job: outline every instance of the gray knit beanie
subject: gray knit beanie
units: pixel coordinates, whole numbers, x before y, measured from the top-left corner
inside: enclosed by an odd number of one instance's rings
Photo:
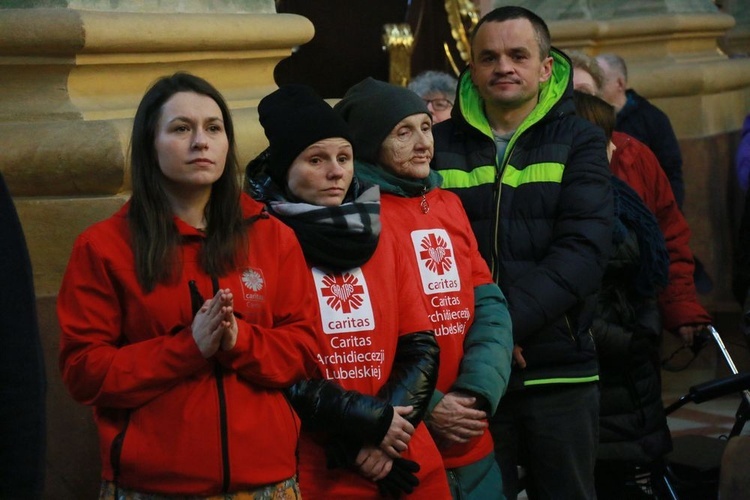
[[[431,116],[423,99],[410,90],[368,77],[350,88],[342,99],[334,106],[334,110],[338,112],[348,124],[354,140],[355,156],[359,159],[372,164],[377,164],[379,150],[383,142],[397,124],[406,117],[416,114],[423,113]]]
[[[286,173],[297,156],[309,146],[322,139],[341,137],[352,143],[352,135],[346,122],[310,87],[297,84],[284,85],[261,100],[258,107],[259,120],[269,141],[270,158],[267,173],[280,188],[286,186]]]

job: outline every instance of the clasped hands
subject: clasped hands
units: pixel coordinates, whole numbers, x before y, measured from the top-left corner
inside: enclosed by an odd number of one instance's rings
[[[192,325],[192,335],[203,357],[208,358],[214,355],[219,349],[230,350],[235,346],[237,340],[238,328],[233,312],[233,296],[229,288],[218,290],[214,297],[205,301],[195,316]]]
[[[488,426],[487,420],[488,416],[485,411],[478,409],[479,403],[476,397],[459,391],[452,391],[445,394],[438,404],[433,409],[426,423],[439,449],[445,449],[453,445],[466,443],[471,439],[482,436]]]
[[[398,498],[404,493],[412,493],[419,481],[415,474],[420,468],[417,462],[401,458],[400,454],[408,448],[408,444],[414,432],[414,426],[404,417],[413,411],[413,407],[394,406],[394,414],[388,431],[379,446],[366,446],[360,449],[355,460],[355,465],[359,473],[364,477],[376,483],[382,496]]]
[[[379,446],[365,446],[359,451],[355,461],[355,465],[359,473],[364,477],[373,481],[377,481],[384,478],[392,469],[394,459],[400,458],[400,454],[406,450],[414,432],[414,426],[404,417],[413,411],[413,406],[394,406],[393,418],[386,434]]]
[[[400,454],[406,450],[414,432],[414,427],[405,417],[413,411],[413,406],[394,406],[393,416],[388,430],[379,446],[366,446],[360,449],[355,460],[356,468],[362,476],[373,481],[378,481],[382,491],[397,496],[398,491],[410,492],[418,482],[413,473],[419,470],[418,464],[400,458]],[[204,358],[212,357],[219,349],[230,350],[236,344],[238,332],[237,323],[233,313],[233,296],[230,289],[221,289],[210,299],[205,301],[197,313],[192,324],[192,332],[195,342]],[[394,469],[394,463],[398,464],[398,470]],[[391,481],[383,481],[388,476]]]

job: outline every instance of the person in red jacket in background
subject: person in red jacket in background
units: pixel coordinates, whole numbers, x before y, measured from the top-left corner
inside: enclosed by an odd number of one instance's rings
[[[86,229],[76,240],[58,297],[57,310],[61,329],[60,364],[64,384],[77,401],[93,406],[99,435],[102,466],[101,499],[222,498],[300,498],[295,476],[299,420],[281,390],[303,378],[320,376],[313,355],[318,315],[302,252],[292,231],[277,220],[266,215],[263,205],[242,194],[238,180],[233,126],[229,110],[221,94],[205,80],[184,72],[159,79],[144,95],[135,116],[131,140],[132,198],[115,215]]]
[[[654,213],[664,234],[670,256],[669,281],[666,288],[660,297],[660,302],[664,328],[673,332],[677,332],[686,343],[692,343],[692,338],[700,328],[711,322],[711,317],[699,302],[693,278],[693,255],[689,248],[690,230],[686,220],[680,211],[672,194],[668,180],[659,167],[658,161],[652,151],[640,141],[626,134],[614,131],[612,141],[615,146],[611,163],[611,169],[616,176],[623,180],[639,194],[648,208]]]
[[[677,204],[668,179],[661,168],[655,155],[646,145],[625,133],[613,131],[611,141],[613,148],[610,165],[613,174],[624,181],[640,195],[645,204],[655,216],[665,239],[670,260],[668,284],[659,296],[659,303],[664,329],[679,335],[685,344],[692,345],[695,336],[711,322],[711,317],[699,301],[694,280],[694,257],[689,245],[690,229]],[[594,95],[599,94],[604,79],[596,60],[582,53],[570,51],[569,55],[574,67],[574,89]]]

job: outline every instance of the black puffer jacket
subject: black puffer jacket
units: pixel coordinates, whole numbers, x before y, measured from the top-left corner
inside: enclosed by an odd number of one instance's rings
[[[663,237],[653,216],[641,205],[640,215],[629,220],[618,214],[617,229],[615,233],[613,254],[606,269],[592,327],[600,361],[600,384],[601,390],[599,459],[647,463],[661,456],[672,448],[661,396],[659,349],[662,328],[657,301],[658,290],[667,283],[668,256]],[[616,187],[617,197],[628,196],[635,202],[641,202],[635,193],[620,185]]]
[[[613,208],[605,138],[600,129],[575,115],[570,62],[564,54],[553,49],[554,64],[551,78],[541,91],[538,105],[519,127],[511,139],[504,158],[496,159],[496,148],[491,130],[483,110],[483,102],[467,71],[462,75],[451,119],[434,127],[435,153],[432,166],[444,177],[443,186],[457,193],[461,198],[478,240],[480,251],[489,263],[493,276],[508,300],[513,326],[514,341],[522,347],[527,366],[525,370],[513,370],[511,386],[595,381],[597,377],[596,353],[589,329],[595,304],[595,297],[610,250]]]

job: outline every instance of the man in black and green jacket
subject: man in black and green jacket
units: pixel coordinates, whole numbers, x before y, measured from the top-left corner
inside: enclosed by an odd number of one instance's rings
[[[594,344],[589,330],[595,299],[610,249],[613,207],[604,132],[576,116],[572,96],[572,69],[567,57],[550,46],[549,30],[542,19],[522,7],[501,7],[487,14],[476,27],[472,37],[472,58],[469,69],[461,76],[452,118],[434,128],[436,148],[432,166],[444,176],[444,186],[460,195],[483,254],[508,300],[513,325],[515,363],[508,394],[504,397],[492,423],[497,458],[502,470],[505,494],[514,499],[519,487],[516,465],[523,465],[526,471],[526,485],[530,498],[594,498],[593,472],[598,438],[598,369]]]

